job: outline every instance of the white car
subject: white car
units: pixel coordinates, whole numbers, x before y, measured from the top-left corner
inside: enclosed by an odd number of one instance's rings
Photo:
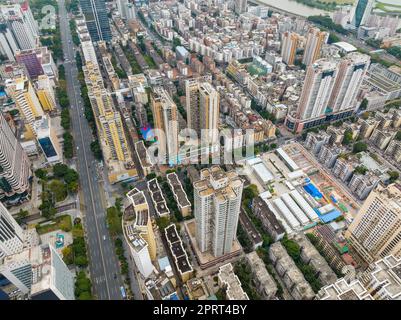
[[[104,240],[106,240],[106,236],[104,234],[103,239]]]

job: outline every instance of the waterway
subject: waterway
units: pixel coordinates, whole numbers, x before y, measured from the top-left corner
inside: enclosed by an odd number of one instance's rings
[[[288,11],[288,12],[306,17],[314,15],[332,15],[332,12],[310,7],[304,4],[291,0],[258,0],[254,2],[257,2],[262,3],[272,7],[279,8],[277,9]]]

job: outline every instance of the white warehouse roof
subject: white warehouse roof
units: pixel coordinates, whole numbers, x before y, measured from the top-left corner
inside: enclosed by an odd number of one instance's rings
[[[306,225],[310,223],[310,221],[308,218],[291,197],[288,193],[281,195],[281,198],[283,201],[294,215],[302,225]]]
[[[276,198],[278,199],[273,200],[273,202],[280,213],[283,217],[288,223],[292,228],[296,228],[300,227],[300,223],[299,222],[291,212],[285,204],[280,198]]]

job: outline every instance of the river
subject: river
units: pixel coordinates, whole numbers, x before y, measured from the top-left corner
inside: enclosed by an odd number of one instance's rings
[[[306,17],[313,15],[323,15],[327,14],[331,16],[332,16],[332,12],[322,10],[315,8],[310,7],[301,3],[291,0],[256,0],[255,2],[266,4],[268,6],[275,7],[279,9],[283,10],[299,15]]]

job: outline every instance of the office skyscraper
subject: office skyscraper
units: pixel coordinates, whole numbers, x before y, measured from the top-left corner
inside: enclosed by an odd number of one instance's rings
[[[29,190],[29,179],[31,176],[30,162],[28,158],[3,115],[0,112],[0,197],[3,193],[3,196],[10,197],[18,194],[23,195]]]
[[[310,28],[307,35],[307,39],[304,52],[302,63],[308,66],[312,64],[318,59],[319,59],[322,46],[326,41],[329,33],[321,31],[317,28]]]
[[[380,184],[371,192],[363,204],[358,214],[344,235],[350,241],[353,247],[364,260],[369,263],[392,254],[397,258],[401,257],[401,191],[400,186],[396,184],[392,184],[386,187]]]
[[[19,252],[23,250],[24,238],[22,229],[8,211],[4,205],[0,201],[0,259],[6,256],[14,254]]]
[[[284,32],[282,36],[282,40],[281,55],[284,62],[288,65],[294,65],[294,63],[296,55],[296,51],[299,45],[299,35],[295,33],[291,32]]]
[[[107,13],[105,2],[104,0],[80,0],[81,9],[84,15],[89,33],[93,42],[102,41],[110,41],[112,37],[108,18]]]
[[[196,239],[201,252],[210,251],[215,258],[231,252],[236,235],[242,195],[243,183],[236,172],[232,171],[226,172],[218,166],[213,167],[202,170],[200,176],[201,180],[194,183],[194,207],[196,230]]]
[[[357,28],[358,28],[366,22],[370,15],[373,8],[374,2],[374,0],[358,0],[357,3],[353,20],[353,25]]]
[[[165,133],[158,135],[156,134],[159,145],[159,155],[167,155],[169,164],[176,164],[178,160],[177,158],[178,152],[178,132],[177,111],[177,107],[166,90],[161,87],[155,87],[151,93],[150,102],[154,118],[155,129],[158,129]]]
[[[209,130],[205,136],[208,141],[201,141],[210,144],[216,144],[218,139],[218,134],[219,106],[220,98],[218,93],[212,85],[206,82],[198,82],[198,80],[191,79],[186,81],[186,98],[187,120],[188,128],[195,130],[197,134],[198,139],[202,139],[202,130]]]
[[[356,52],[348,54],[348,55],[339,62],[336,79],[329,102],[329,106],[334,113],[348,109],[354,110],[356,106],[356,99],[361,85],[370,63],[370,56]]]

